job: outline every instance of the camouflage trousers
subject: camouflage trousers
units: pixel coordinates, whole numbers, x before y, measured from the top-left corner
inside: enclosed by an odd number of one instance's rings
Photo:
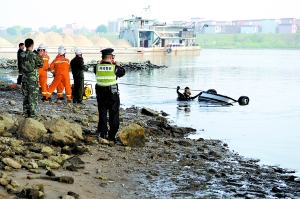
[[[36,115],[36,110],[38,103],[38,91],[39,93],[38,82],[36,81],[31,81],[29,82],[22,82],[22,90],[24,98],[23,99],[23,111],[24,115],[26,118],[31,117],[35,117]]]

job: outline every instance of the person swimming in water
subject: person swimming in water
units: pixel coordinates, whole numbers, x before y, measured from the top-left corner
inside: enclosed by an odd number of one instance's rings
[[[191,97],[191,92],[189,87],[186,87],[184,93],[181,93],[179,92],[180,88],[181,87],[177,86],[177,90],[178,98],[176,98],[180,101],[187,101],[192,100],[198,97],[201,93],[201,91],[198,95]]]

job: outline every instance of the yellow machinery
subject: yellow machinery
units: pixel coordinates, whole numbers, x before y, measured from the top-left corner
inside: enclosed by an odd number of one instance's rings
[[[90,84],[86,84],[84,85],[83,100],[85,100],[93,94],[92,91],[92,85]]]
[[[93,93],[92,86],[92,84],[84,84],[83,95],[82,99],[85,100],[90,97]],[[74,89],[74,84],[71,85],[72,90],[72,94]]]

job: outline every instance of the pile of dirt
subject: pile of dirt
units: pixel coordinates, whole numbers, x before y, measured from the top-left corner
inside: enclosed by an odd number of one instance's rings
[[[94,36],[89,39],[93,44],[96,47],[111,48],[115,47],[114,46],[110,41],[105,38],[101,38],[95,35],[96,36]]]
[[[125,48],[133,47],[127,40],[123,39],[115,39],[117,40],[112,40],[112,44],[115,45],[113,46],[118,48],[127,47]]]
[[[73,38],[69,35],[67,34],[61,33],[60,35],[62,38],[62,45],[65,46],[75,46],[75,42]]]
[[[4,39],[0,37],[0,46],[13,46],[11,43]]]
[[[62,38],[58,33],[54,32],[49,32],[45,33],[46,38],[45,43],[48,46],[58,46],[62,45]]]
[[[37,46],[42,43],[45,43],[43,44],[48,45],[44,42],[46,41],[46,36],[41,32],[28,32],[30,33],[26,33],[26,34],[19,37],[14,41],[14,45],[16,45],[17,46],[20,42],[24,43],[24,41],[28,38],[30,38],[34,40],[35,46]]]
[[[78,47],[92,47],[93,45],[94,44],[83,35],[77,35],[73,34],[73,35],[70,36],[74,39],[75,43],[75,45]]]
[[[17,45],[21,42],[25,42],[25,39],[29,38],[33,39],[36,47],[40,44],[42,43],[49,47],[52,46],[59,46],[61,45],[66,46],[87,47],[101,47],[105,48],[110,47],[132,47],[128,41],[124,40],[117,41],[115,42],[119,45],[118,46],[114,46],[109,40],[105,38],[101,38],[97,36],[94,36],[89,39],[83,35],[78,35],[74,34],[70,35],[63,33],[59,34],[55,32],[48,32],[44,34],[44,33],[40,32],[36,31],[38,32],[30,32],[26,34],[21,36],[15,40],[13,44]],[[0,43],[1,45],[5,45],[3,44]]]

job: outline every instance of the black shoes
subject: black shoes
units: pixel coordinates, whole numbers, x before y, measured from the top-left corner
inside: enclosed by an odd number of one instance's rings
[[[47,100],[45,96],[43,96],[41,100],[44,101],[51,101],[51,100],[50,96]]]
[[[83,104],[82,100],[80,101],[76,99],[73,99],[73,103],[82,104],[83,106],[84,102]]]
[[[102,132],[97,136],[104,139],[107,139],[107,133],[106,132]]]
[[[65,100],[65,98],[64,97],[60,97],[60,98],[57,99],[59,100]]]

